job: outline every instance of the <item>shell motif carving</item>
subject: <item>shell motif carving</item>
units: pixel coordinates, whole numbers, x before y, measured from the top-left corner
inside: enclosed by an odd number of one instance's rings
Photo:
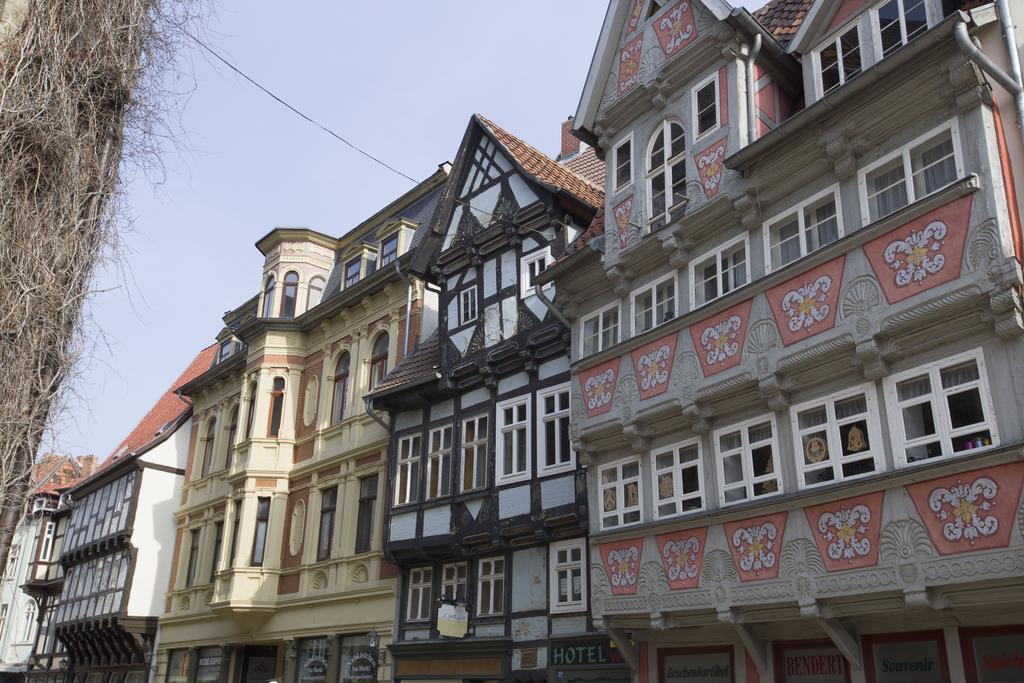
[[[179,603],[179,609],[182,611],[188,611],[190,608],[190,600],[189,596],[185,595],[180,598]]]
[[[1001,253],[1001,247],[998,234],[992,224],[986,224],[976,229],[970,241],[967,252],[967,261],[971,270],[981,270],[986,269],[993,263],[999,260]]]
[[[640,78],[639,80],[641,84],[647,83],[652,80],[651,76],[659,73],[661,67],[666,61],[665,57],[660,45],[654,45],[646,50],[641,58],[640,69]]]
[[[638,582],[638,586],[641,591],[652,593],[668,593],[669,589],[664,575],[664,571],[660,562],[647,561],[642,565]]]
[[[701,577],[701,585],[709,585],[738,582],[738,573],[734,562],[730,554],[723,550],[713,550],[706,553],[703,562]]]
[[[891,522],[882,531],[879,542],[880,557],[883,561],[891,563],[899,563],[906,562],[916,557],[927,557],[935,555],[935,550],[924,527],[917,520],[904,519]]]
[[[809,576],[825,574],[824,564],[819,551],[813,542],[804,538],[796,538],[786,543],[781,554],[781,573],[785,576]]]
[[[758,356],[766,354],[773,348],[777,347],[779,340],[779,336],[778,331],[774,322],[770,320],[762,320],[752,326],[747,336],[745,352],[747,356]]]
[[[312,587],[316,590],[322,590],[327,588],[328,582],[327,574],[321,570],[314,573],[312,581]]]
[[[369,578],[368,570],[365,564],[357,564],[352,573],[352,579],[353,583],[361,584],[367,582]]]
[[[591,590],[595,593],[602,593],[606,595],[610,592],[610,587],[604,567],[599,564],[593,564],[591,568]]]
[[[881,292],[878,284],[874,277],[866,275],[854,279],[847,287],[842,299],[840,307],[840,315],[843,320],[867,315],[881,306]]]

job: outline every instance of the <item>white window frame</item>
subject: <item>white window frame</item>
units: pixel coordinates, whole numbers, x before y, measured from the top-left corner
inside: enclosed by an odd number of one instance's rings
[[[37,628],[38,606],[34,599],[30,598],[26,604],[22,617],[23,621],[19,626],[19,636],[16,641],[17,644],[29,644],[34,642]]]
[[[966,457],[998,447],[1000,443],[996,416],[983,351],[981,347],[915,367],[886,377],[883,382],[895,464],[897,468],[915,467],[922,464],[962,457]],[[941,370],[973,359],[977,364],[979,378],[976,382],[986,420],[983,424],[959,428],[956,432],[971,433],[987,429],[991,435],[991,445],[954,452],[951,440],[959,435],[953,433],[948,412],[948,403],[943,399],[950,393],[959,393],[971,384],[956,385],[953,391],[946,391],[941,384]],[[907,442],[901,408],[895,386],[908,378],[927,373],[931,384],[931,393],[927,400],[932,402],[934,419],[936,423],[936,435],[914,439],[923,443],[940,441],[943,455],[908,463],[906,457]],[[918,403],[923,402],[919,396],[911,401]]]
[[[879,62],[885,58],[881,34],[881,23],[879,15],[879,11],[883,5],[887,4],[890,0],[881,0],[874,3],[869,12],[875,63]],[[906,46],[909,42],[907,38],[905,6],[908,0],[898,0],[900,17],[899,22],[901,34],[901,47]],[[933,14],[930,0],[924,2],[927,26],[924,32],[915,37],[915,39],[926,33],[936,25],[937,21]],[[909,0],[916,5],[918,0]]]
[[[460,454],[459,487],[461,492],[476,491],[487,487],[489,456],[488,458],[489,438],[491,433],[492,421],[488,414],[484,413],[463,419],[461,423]],[[475,465],[480,448],[484,451],[482,471],[479,467],[474,471],[476,475],[476,480],[482,482],[478,485],[467,489],[463,487],[465,479],[465,466],[468,448],[471,448]],[[468,443],[466,436],[466,424],[474,422],[476,438]],[[486,420],[488,426],[487,435],[480,439],[479,434],[480,419]]]
[[[508,573],[507,561],[504,555],[478,559],[477,584],[477,595],[476,616],[481,617],[503,616],[505,612],[505,604],[506,578]],[[490,608],[489,612],[483,612],[483,596],[486,589],[490,598]],[[501,591],[495,590],[495,582],[501,580]],[[500,573],[495,568],[495,562],[502,562]],[[495,609],[496,596],[500,601],[499,609]],[[490,571],[485,575],[484,571],[485,567],[489,567]]]
[[[587,567],[587,550],[586,539],[580,538],[553,543],[549,547],[549,613],[561,613],[582,612],[587,610],[588,604]],[[573,569],[578,569],[580,574],[580,600],[559,601],[559,584],[561,572],[568,572],[567,581],[571,581]],[[563,563],[558,562],[558,554],[561,550],[566,552],[569,559]],[[572,562],[571,557],[572,550],[579,550],[580,558],[578,562]]]
[[[712,134],[721,129],[721,85],[719,81],[719,69],[715,68],[714,72],[697,83],[691,90],[692,129],[695,141],[699,140]],[[712,82],[714,83],[715,103],[715,123],[713,127],[702,133],[699,128],[699,113],[697,109],[697,95],[699,91]]]
[[[621,340],[621,333],[623,324],[620,301],[616,301],[595,311],[591,314],[581,318],[579,325],[579,336],[580,340],[579,353],[580,357],[596,354],[618,344]],[[597,320],[597,341],[595,350],[588,354],[585,347],[586,339],[586,323]],[[605,323],[605,315],[614,311],[617,317],[614,340],[606,346],[603,341],[605,332],[610,329]]]
[[[718,480],[719,507],[727,507],[775,497],[784,491],[784,481],[780,470],[782,465],[779,448],[779,435],[774,413],[769,413],[715,430],[712,435],[714,455]],[[724,458],[720,448],[720,437],[725,434],[739,431],[741,436],[740,458],[743,472],[743,486],[746,496],[742,499],[734,501],[726,501],[726,487],[724,471]],[[774,470],[770,475],[753,476],[752,449],[749,439],[749,427],[767,422],[771,424],[772,436],[769,442],[772,447],[773,466]],[[758,496],[754,496],[754,485],[772,480],[776,481],[778,490]],[[730,490],[739,488],[740,484],[734,483],[729,486]],[[758,448],[766,442],[757,442]]]
[[[550,245],[546,247],[533,251],[525,255],[520,258],[520,268],[521,298],[524,299],[535,295],[530,270],[530,266],[537,261],[543,260],[545,265],[544,270],[551,266],[552,262],[551,250]],[[548,282],[542,286],[542,291],[547,291],[554,286],[554,283]]]
[[[831,38],[821,44],[813,52],[814,83],[817,99],[821,99],[839,89],[853,78],[863,73],[870,65],[866,64],[860,19],[846,25],[834,33]],[[852,77],[847,77],[845,73],[844,54],[842,50],[841,38],[850,31],[856,29],[858,36],[858,49],[861,59],[861,66],[859,72]],[[830,47],[835,47],[838,55],[838,61],[839,83],[830,90],[826,92],[824,84],[822,71],[821,52]]]
[[[597,511],[600,521],[600,530],[619,529],[639,524],[644,521],[643,506],[643,465],[639,456],[631,456],[601,465],[598,470],[598,490]],[[637,505],[628,507],[624,506],[625,497],[624,495],[625,485],[635,481],[637,485]],[[604,490],[614,488],[616,492],[616,499],[619,505],[614,512],[605,512],[604,507]],[[617,481],[606,485],[603,480],[603,473],[610,469],[618,469]],[[637,467],[637,476],[624,479],[622,473],[624,466],[635,463]],[[623,522],[624,515],[638,511],[638,519],[633,522]],[[605,525],[605,516],[615,515],[619,521],[616,525]]]
[[[39,559],[40,562],[51,562],[56,529],[56,523],[51,521],[44,522],[43,532],[41,536]]]
[[[830,195],[833,196],[836,208],[837,234],[836,242],[844,237],[844,228],[840,195],[838,184],[833,184],[824,190],[813,195],[784,211],[777,214],[764,222],[762,227],[766,274],[783,268],[802,259],[826,245],[822,245],[814,250],[807,249],[806,230],[807,230],[805,213],[808,207],[818,203]],[[772,259],[771,227],[793,214],[797,214],[800,256],[790,263],[774,266]],[[748,283],[749,281],[749,265],[748,267]]]
[[[410,568],[407,595],[406,622],[418,622],[429,621],[431,616],[431,608],[433,604],[432,588],[433,578],[433,568],[428,566]],[[427,597],[425,614],[420,614],[420,609],[423,605],[423,599],[424,590]],[[417,598],[413,600],[414,592]],[[413,606],[417,607],[414,612]]]
[[[454,430],[453,425],[448,424],[429,429],[428,434],[428,451],[427,456],[425,500],[434,500],[452,495],[451,485],[452,463],[454,443]],[[446,458],[448,462],[447,470],[449,479],[447,492],[443,492],[444,482],[442,478],[445,470],[443,463]],[[435,468],[439,469],[438,480],[438,490],[432,495],[431,487]],[[435,435],[440,435],[442,445],[438,451],[433,450],[434,440]],[[448,448],[444,447],[444,432],[448,431]]]
[[[7,563],[3,577],[6,581],[12,579],[16,576],[18,567],[18,562],[21,549],[20,543],[16,544],[12,544],[8,552]]]
[[[395,484],[393,505],[398,506],[414,504],[419,501],[419,486],[421,463],[421,454],[423,438],[420,432],[399,438],[396,459]],[[401,479],[399,475],[403,467],[407,467],[404,490],[399,490]],[[403,458],[403,445],[410,441],[409,456]],[[416,482],[410,474],[416,465]],[[420,447],[414,449],[413,445],[418,442]]]
[[[691,259],[688,266],[689,272],[689,302],[691,311],[695,310],[721,298],[747,285],[752,281],[751,274],[751,254],[748,233],[739,236],[703,253],[699,257]],[[742,285],[734,286],[727,292],[722,292],[721,281],[722,277],[721,264],[721,253],[734,249],[739,243],[743,244],[745,256],[745,281]],[[713,256],[715,257],[717,273],[716,277],[719,293],[713,298],[707,300],[698,306],[696,302],[696,288],[698,284],[696,280],[696,269],[698,265]],[[703,286],[703,279],[699,284]]]
[[[630,320],[631,336],[636,336],[645,333],[679,317],[680,313],[678,285],[678,272],[674,270],[669,274],[661,277],[632,291],[630,295]],[[637,298],[651,291],[654,310],[656,312],[658,307],[657,292],[658,287],[668,281],[672,282],[673,292],[674,312],[672,317],[662,323],[657,322],[656,317],[652,319],[653,326],[648,330],[638,331],[636,327]]]
[[[660,229],[672,221],[673,211],[685,206],[683,201],[672,203],[674,199],[674,186],[679,179],[673,176],[672,169],[681,162],[684,166],[684,182],[689,171],[689,162],[687,158],[687,152],[690,147],[685,124],[680,119],[668,118],[661,121],[652,133],[646,146],[644,159],[645,179],[645,196],[646,218],[642,230],[644,235],[650,234],[654,229],[652,226],[659,221],[663,221]],[[660,174],[664,175],[665,191],[665,205],[663,213],[656,216],[653,211],[653,179]],[[678,125],[683,131],[683,150],[670,156],[672,138],[671,133],[671,125]],[[651,161],[653,146],[659,134],[663,137],[663,164],[652,168]]]
[[[533,445],[533,436],[531,406],[531,395],[524,395],[501,401],[496,405],[495,426],[495,483],[499,485],[530,480],[532,475]],[[525,437],[526,441],[525,456],[525,470],[504,475],[504,464],[502,460],[504,453],[505,439],[510,437],[511,433],[519,430],[521,425],[525,425]],[[505,408],[525,405],[526,418],[524,422],[517,422],[512,425],[506,425],[503,420]]]
[[[564,417],[567,432],[569,428],[569,424],[571,408],[571,388],[569,382],[538,391],[536,395],[536,412],[538,425],[537,450],[537,462],[538,476],[545,476],[574,470],[576,466],[576,455],[570,443],[567,461],[547,466],[547,445],[545,435],[546,423],[551,420],[557,420]],[[567,404],[564,410],[556,409],[552,414],[545,414],[544,402],[547,397],[556,396],[563,393],[567,396]]]
[[[897,158],[902,158],[904,176],[903,180],[907,192],[908,206],[943,189],[939,189],[919,197],[915,195],[913,179],[913,169],[909,151],[948,129],[951,133],[957,178],[964,178],[965,170],[958,122],[956,118],[952,118],[926,132],[901,146],[896,150],[867,165],[858,171],[858,187],[861,205],[862,220],[865,225],[873,223],[895,212],[871,218],[867,184],[867,174]]]
[[[611,159],[611,183],[612,193],[617,193],[623,191],[628,188],[632,187],[635,177],[635,149],[633,132],[632,131],[621,138],[613,145]],[[629,161],[630,163],[630,171],[628,181],[620,185],[618,183],[619,152],[622,146],[629,143],[630,153]]]
[[[875,395],[875,384],[867,383],[858,386],[829,394],[791,407],[790,412],[794,456],[798,477],[798,489],[810,489],[881,474],[886,470],[878,407]],[[863,394],[866,404],[866,418],[870,448],[867,453],[861,453],[854,457],[843,458],[840,427],[849,422],[858,422],[862,418],[838,420],[835,416],[835,403],[853,398]],[[806,484],[805,476],[810,472],[826,469],[822,466],[807,465],[804,458],[803,433],[826,432],[833,476],[831,481]],[[824,424],[801,429],[798,417],[799,413],[822,407],[826,409],[827,419]],[[870,455],[875,465],[874,471],[848,477],[843,475],[843,463],[856,462],[868,459],[865,455]]]
[[[703,463],[703,452],[700,438],[696,438],[672,444],[661,448],[651,449],[650,456],[651,465],[652,499],[653,519],[659,520],[685,516],[705,510],[707,506],[707,493],[705,489],[705,481]],[[696,494],[682,494],[682,471],[694,466],[688,462],[685,466],[678,464],[679,451],[696,446],[697,452],[696,466],[698,481],[698,490]],[[659,511],[659,506],[663,502],[659,497],[659,476],[665,473],[671,473],[673,480],[673,488],[674,496],[671,500],[676,504],[677,512],[663,515]],[[673,459],[672,467],[658,469],[656,456],[671,452]],[[697,508],[683,511],[683,502],[698,497],[701,501],[701,505]]]
[[[458,326],[461,327],[477,320],[479,315],[477,288],[474,282],[474,284],[458,292]],[[466,306],[467,302],[471,302],[472,308],[472,317],[466,316]]]
[[[442,565],[441,576],[441,591],[440,598],[447,601],[465,603],[468,596],[468,562],[456,562]],[[461,584],[463,596],[461,600],[458,597],[458,588]],[[452,598],[446,597],[447,590],[452,588]],[[450,579],[448,575],[450,569],[454,572],[454,576]],[[461,578],[459,574],[461,568]]]

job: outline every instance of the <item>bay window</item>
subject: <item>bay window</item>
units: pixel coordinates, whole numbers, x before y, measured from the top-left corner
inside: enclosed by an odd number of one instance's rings
[[[776,270],[842,237],[842,229],[837,188],[833,187],[812,197],[788,212],[766,223],[766,238],[768,249],[768,262],[770,270]]]
[[[724,506],[778,493],[781,487],[776,458],[778,448],[775,432],[774,418],[767,417],[748,421],[738,425],[716,431],[713,438],[716,450],[716,461],[720,486],[720,504]]]
[[[882,452],[873,387],[863,386],[850,391],[794,406],[791,410],[793,424],[794,446],[801,487],[809,487],[830,482],[855,478],[881,471],[883,467]]]
[[[641,521],[641,501],[640,462],[639,458],[628,458],[604,465],[599,470],[599,492],[601,503],[601,529],[609,529],[634,524]]]
[[[619,303],[614,303],[596,312],[588,317],[584,317],[581,322],[581,356],[587,356],[602,351],[615,345],[619,342]]]
[[[691,310],[700,307],[746,284],[749,279],[746,236],[742,236],[692,261],[690,265],[691,297]]]
[[[672,274],[632,293],[633,323],[633,336],[638,335],[675,318],[678,312],[676,302],[676,275],[674,271]]]
[[[660,519],[703,509],[701,449],[699,439],[663,449],[657,449],[652,452],[652,471],[654,483],[654,518]]]
[[[268,419],[268,437],[275,438],[279,436],[283,414],[283,407],[285,384],[285,378],[278,377],[273,379],[272,389],[270,396],[270,409]]]
[[[263,565],[269,521],[271,501],[270,497],[259,497],[257,501],[256,523],[253,542],[250,565],[254,567],[260,567]]]

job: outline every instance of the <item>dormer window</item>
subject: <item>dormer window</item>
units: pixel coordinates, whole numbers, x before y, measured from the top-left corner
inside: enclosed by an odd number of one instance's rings
[[[818,60],[819,76],[822,95],[826,94],[860,74],[862,67],[859,32],[859,27],[855,25],[832,40],[817,54]]]
[[[398,253],[398,246],[399,236],[397,233],[385,239],[381,242],[380,249],[380,263],[379,267],[382,268],[387,265],[396,260]]]
[[[281,306],[280,317],[287,319],[295,317],[299,278],[297,272],[291,271],[285,275]]]
[[[274,293],[276,281],[273,275],[271,275],[267,278],[264,290],[264,296],[262,312],[262,317],[267,318],[272,317]]]
[[[927,0],[889,0],[875,10],[879,33],[878,42],[881,48],[883,59],[928,29]]]
[[[361,273],[361,258],[354,258],[347,263],[345,267],[345,287],[348,288],[353,286],[358,283]]]

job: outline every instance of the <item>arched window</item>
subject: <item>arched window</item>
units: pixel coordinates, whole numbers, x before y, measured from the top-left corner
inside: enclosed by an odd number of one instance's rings
[[[268,277],[264,290],[264,298],[262,312],[262,317],[267,318],[272,317],[273,304],[275,285],[275,279],[273,275]]]
[[[647,160],[648,232],[659,229],[672,220],[672,209],[683,209],[682,203],[686,197],[686,136],[682,125],[675,121],[666,121],[662,123],[652,138],[649,146]]]
[[[296,272],[290,271],[285,275],[282,296],[280,317],[288,319],[295,317],[299,277]]]
[[[311,279],[309,283],[307,310],[311,309],[320,303],[322,298],[326,282],[324,278],[317,276]]]
[[[37,606],[35,601],[30,599],[25,609],[22,626],[20,642],[25,643],[33,642],[34,638],[37,615]]]
[[[271,398],[268,428],[268,437],[276,437],[279,435],[283,412],[283,405],[285,385],[285,379],[278,377],[273,379],[273,387],[271,393]]]
[[[341,355],[336,366],[334,377],[334,383],[331,424],[339,423],[345,416],[345,404],[347,400],[347,395],[350,367],[350,355],[346,352]]]
[[[233,462],[233,451],[237,435],[240,407],[237,403],[232,412],[231,421],[229,425],[229,430],[226,450],[225,467],[230,468]]]
[[[207,475],[211,472],[214,453],[214,448],[216,428],[216,419],[212,418],[208,424],[204,445],[204,451],[202,467],[202,477]]]
[[[257,388],[257,384],[254,380],[249,387],[249,401],[247,411],[246,434],[246,438],[251,438],[252,434],[257,396],[256,397]]]
[[[378,336],[372,348],[369,388],[372,390],[381,380],[387,374],[388,368],[388,358],[389,336],[386,332]]]

